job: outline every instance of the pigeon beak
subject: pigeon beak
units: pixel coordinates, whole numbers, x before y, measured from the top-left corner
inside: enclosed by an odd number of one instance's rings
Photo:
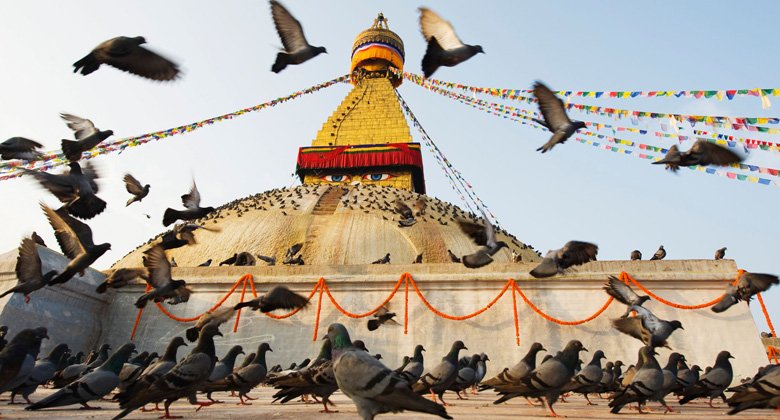
[[[218,331],[213,335],[223,337],[223,334],[220,332]]]
[[[540,351],[544,351],[547,352],[547,348],[546,350],[543,346],[541,349],[540,347]]]
[[[581,350],[587,352],[589,352],[589,350],[583,346]]]

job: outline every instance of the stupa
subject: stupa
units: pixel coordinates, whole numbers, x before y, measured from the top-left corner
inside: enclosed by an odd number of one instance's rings
[[[607,297],[602,288],[607,277],[625,272],[655,294],[680,305],[698,305],[717,298],[738,273],[734,260],[626,261],[592,262],[547,279],[536,279],[527,274],[542,258],[530,247],[503,230],[497,235],[510,246],[496,254],[492,264],[475,270],[451,261],[449,251],[460,257],[478,248],[458,227],[457,220],[476,220],[473,214],[427,195],[420,145],[414,142],[394,89],[403,82],[388,67],[404,68],[404,44],[381,13],[372,26],[355,37],[350,65],[354,85],[309,145],[299,149],[296,167],[302,186],[269,191],[227,203],[196,223],[220,228],[220,233],[196,232],[198,243],[168,251],[178,264],[172,271],[173,279],[184,279],[195,292],[187,304],[150,306],[140,313],[133,304],[146,286],[139,282],[100,296],[91,291],[106,275],[95,271],[60,286],[39,291],[27,307],[21,295],[0,299],[0,323],[48,325],[52,342],[78,339],[70,348],[95,346],[106,341],[116,348],[132,338],[140,350],[161,351],[174,336],[182,335],[198,316],[220,305],[234,305],[281,283],[310,298],[310,306],[286,318],[276,319],[246,310],[222,327],[225,336],[216,340],[219,355],[236,343],[251,349],[266,340],[275,351],[267,357],[269,364],[287,363],[315,355],[329,323],[344,323],[355,339],[362,339],[372,352],[381,352],[386,363],[393,367],[418,344],[424,344],[428,361],[437,361],[456,339],[464,341],[470,352],[489,354],[488,376],[517,361],[535,340],[551,351],[561,349],[569,339],[580,339],[590,350],[602,349],[610,360],[634,361],[641,343],[612,329],[611,320],[626,311],[619,304],[605,305]],[[720,349],[732,351],[737,378],[751,375],[766,356],[747,304],[738,305],[720,315],[706,309],[684,310],[653,301],[646,304],[659,318],[680,320],[686,329],[673,333],[669,345],[703,367],[712,363]],[[401,326],[388,325],[369,333],[364,315],[384,304],[396,314]],[[222,266],[218,263],[238,252],[277,257],[278,265]],[[0,291],[13,287],[16,250],[0,256]],[[162,237],[162,233],[115,263],[112,269],[142,266],[142,251]],[[401,227],[394,203],[399,200],[415,210],[416,224]],[[304,265],[281,265],[287,248],[300,243]],[[64,256],[40,246],[45,270],[64,265]],[[390,253],[390,264],[371,264]],[[521,262],[512,262],[511,251],[517,253]],[[211,258],[212,266],[198,266]],[[412,263],[422,253],[422,264]],[[669,351],[660,350],[663,360]]]

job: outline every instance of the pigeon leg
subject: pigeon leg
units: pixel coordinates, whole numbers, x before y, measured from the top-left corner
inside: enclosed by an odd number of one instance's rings
[[[327,406],[328,402],[329,403],[331,402],[327,399],[323,399],[322,401],[324,408],[324,410],[320,410],[321,413],[337,413],[340,411],[336,410],[329,410]]]
[[[712,397],[710,398],[708,403],[709,407],[714,408],[718,408],[712,405],[713,397]]]
[[[224,403],[224,401],[218,400],[213,399],[211,396],[211,392],[208,392],[207,395],[207,399],[208,399],[212,402],[216,404]]]
[[[588,397],[587,394],[583,394],[587,402],[587,405],[598,405],[598,404],[591,402]]]
[[[140,408],[141,413],[142,412],[144,412],[157,411],[154,409],[147,409],[146,410],[145,405]]]
[[[667,405],[664,402],[663,406],[667,409],[664,411],[664,415],[665,414],[669,412],[674,413],[680,413],[679,411],[675,410],[671,407]]]
[[[28,405],[30,405],[34,403],[27,397],[25,397],[26,403]]]
[[[533,407],[536,407],[536,404],[532,403],[526,396],[525,398],[527,402],[526,404]]]
[[[461,391],[459,390],[457,391],[456,392],[457,398],[460,400],[464,400],[467,398],[463,398],[460,394]]]
[[[438,396],[441,401],[443,406],[452,406],[455,404],[452,404],[448,403],[443,400],[443,391],[442,394],[438,395]]]
[[[646,404],[644,408],[649,412],[656,411],[660,411],[652,408],[647,405]],[[640,412],[641,414],[641,411]]]
[[[437,402],[436,396],[433,390],[430,390],[431,394],[431,397],[433,402]]]
[[[239,403],[236,403],[236,405],[252,405],[251,403],[244,401],[244,397],[245,397],[243,394],[239,393],[239,397],[240,401]]]
[[[196,413],[197,412],[204,407],[210,406],[214,404],[216,404],[215,403],[211,401],[207,402],[198,402],[196,401],[195,405],[198,405],[198,408],[196,409]]]
[[[25,295],[25,303],[27,303],[27,305],[30,301],[30,297],[27,295]]]
[[[546,401],[547,407],[548,407],[550,411],[550,415],[547,416],[549,416],[557,418],[561,418],[566,416],[561,416],[556,414],[558,413],[555,413],[549,401]]]
[[[472,394],[473,395],[479,395],[477,391],[477,388],[476,383],[474,386],[473,384],[471,388]]]
[[[244,398],[251,401],[252,400],[256,400],[260,397],[256,398],[252,398],[250,397],[246,394],[244,394]]]
[[[312,400],[313,399],[315,403],[321,403],[321,401],[316,397],[317,396],[313,394],[309,396],[311,396]]]
[[[158,418],[161,419],[174,419],[181,418],[184,416],[174,416],[170,415],[169,411],[169,407],[172,402],[173,401],[167,400],[166,400],[164,404],[164,408],[165,414],[162,416]]]
[[[85,402],[83,402],[81,407],[80,410],[95,410],[102,409],[102,407],[96,407],[90,406]]]

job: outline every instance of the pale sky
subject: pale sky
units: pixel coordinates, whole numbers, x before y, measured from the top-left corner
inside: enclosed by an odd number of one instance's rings
[[[48,150],[59,149],[59,140],[73,135],[57,114],[66,112],[91,119],[99,128],[114,130],[113,140],[180,126],[257,105],[348,73],[352,41],[381,11],[405,43],[407,71],[419,74],[425,46],[418,25],[418,7],[427,6],[452,23],[463,42],[481,45],[485,52],[454,68],[439,68],[433,78],[470,86],[528,90],[536,79],[561,91],[636,91],[780,88],[779,59],[771,48],[780,29],[760,17],[780,14],[777,2],[529,2],[431,1],[427,2],[289,1],[283,3],[302,24],[309,43],[328,48],[328,53],[274,75],[270,70],[280,43],[266,1],[181,1],[85,2],[33,1],[7,3],[0,15],[0,114],[3,139],[19,135],[42,142]],[[570,141],[543,155],[535,151],[550,134],[479,111],[406,82],[398,89],[431,137],[508,231],[543,252],[575,238],[599,244],[599,260],[624,260],[636,248],[647,258],[663,243],[670,259],[710,259],[721,246],[742,270],[778,274],[778,223],[773,217],[780,200],[780,188],[732,180],[683,168],[677,176],[647,161]],[[100,196],[109,203],[107,210],[89,222],[96,242],[110,242],[113,248],[94,265],[102,270],[164,229],[160,221],[165,207],[180,208],[179,196],[187,192],[194,176],[204,204],[214,206],[270,189],[298,184],[292,176],[298,147],[307,146],[352,86],[339,84],[295,100],[198,130],[91,160],[100,168]],[[106,66],[89,76],[72,74],[72,64],[101,42],[118,35],[146,37],[148,47],[180,63],[185,75],[175,83],[154,83]],[[0,252],[10,251],[35,229],[55,249],[57,243],[37,203],[42,200],[54,207],[58,202],[28,178],[0,182],[2,229]],[[780,98],[769,97],[774,105],[765,111],[755,96],[731,100],[671,98],[599,99],[572,97],[571,102],[649,112],[746,117],[780,117]],[[424,148],[427,194],[462,206],[432,155]],[[120,179],[128,171],[153,188],[144,202],[124,208],[128,196]],[[779,169],[777,152],[751,151],[744,163]],[[667,148],[677,140],[620,132],[617,137]],[[571,118],[634,128],[629,119],[619,121],[572,111]],[[780,143],[780,135],[718,129],[719,133]],[[774,289],[764,295],[776,322],[780,319],[780,291]],[[536,106],[479,95],[481,99],[537,112]],[[649,131],[661,131],[659,124],[648,122]],[[412,127],[413,140],[422,143],[421,135]],[[679,134],[693,134],[687,122]],[[695,129],[713,132],[712,127],[697,125]]]

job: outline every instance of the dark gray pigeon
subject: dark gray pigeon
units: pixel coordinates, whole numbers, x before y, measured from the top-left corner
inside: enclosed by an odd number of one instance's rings
[[[55,236],[64,255],[71,260],[64,269],[49,282],[50,286],[67,282],[76,274],[85,270],[112,247],[109,243],[94,245],[92,237],[92,232],[88,225],[73,218],[62,208],[55,211],[44,204],[39,203],[55,232]]]
[[[565,269],[575,265],[580,265],[591,261],[595,261],[598,250],[598,246],[591,243],[579,241],[569,241],[561,249],[548,251],[542,262],[529,273],[536,278],[541,278],[554,276],[558,274],[562,274]]]
[[[395,199],[395,212],[400,215],[399,223],[399,227],[410,227],[416,223],[412,209],[408,206],[399,198]]]
[[[125,184],[127,192],[133,195],[127,202],[126,207],[135,202],[139,202],[149,194],[150,186],[149,184],[143,185],[134,177],[128,173],[124,175],[123,180]]]
[[[732,415],[747,409],[758,408],[777,408],[780,402],[780,369],[777,368],[778,365],[770,365],[759,369],[759,373],[748,382],[739,386],[727,389],[735,393],[727,399],[728,405],[733,408],[726,414]]]
[[[20,369],[15,378],[0,388],[0,393],[13,390],[24,383],[32,372],[35,366],[40,351],[41,343],[37,342],[36,344],[28,348],[28,351]],[[48,338],[47,333],[47,329],[44,327],[39,327],[35,330],[41,337]]]
[[[273,397],[275,402],[285,403],[306,394],[319,396],[322,400],[324,409],[320,411],[326,413],[337,412],[328,409],[328,404],[332,404],[328,398],[339,388],[333,370],[331,341],[326,336],[323,340],[323,344],[319,356],[312,366],[303,370],[290,372],[284,375],[279,375],[271,379],[267,378],[266,382],[279,390]]]
[[[108,358],[108,351],[111,349],[109,345],[104,343],[97,351],[93,351],[84,363],[71,365],[66,368],[58,375],[53,378],[52,385],[53,388],[60,388],[65,386],[92,370],[103,364]]]
[[[341,391],[355,403],[358,414],[364,420],[373,420],[376,415],[389,412],[398,413],[406,410],[433,414],[448,419],[452,418],[446,412],[445,408],[414,393],[408,386],[407,382],[368,353],[358,349],[353,346],[346,328],[340,324],[331,324],[328,329],[327,336],[332,343],[333,369],[335,377]],[[457,352],[453,361],[457,363]]]
[[[686,166],[694,166],[698,165],[705,166],[713,164],[716,165],[725,166],[742,162],[743,158],[735,153],[722,146],[712,143],[704,139],[698,139],[688,151],[683,152],[679,152],[676,145],[672,145],[663,159],[651,163],[654,164],[665,164],[666,168],[675,172],[681,167]]]
[[[236,345],[231,347],[225,356],[219,360],[204,386],[207,386],[212,383],[223,379],[233,373],[236,359],[239,354],[245,354],[241,345]],[[207,392],[207,399],[221,404],[222,401],[215,400],[211,398],[211,392]]]
[[[422,263],[423,255],[423,253],[419,253],[416,257],[414,261],[413,260],[413,264],[418,264]]]
[[[283,264],[288,265],[295,265],[295,257],[301,249],[303,245],[302,243],[298,243],[288,248],[285,255],[285,259],[283,260]]]
[[[140,375],[158,355],[156,352],[152,354],[152,358],[146,350],[126,362],[120,371],[119,376],[120,383],[117,387],[120,391],[124,391],[133,383],[137,380]]]
[[[28,397],[35,392],[39,385],[47,383],[55,374],[58,363],[64,355],[68,354],[69,350],[67,344],[61,343],[51,349],[47,356],[43,359],[36,362],[33,368],[23,383],[12,390],[11,399],[11,403],[14,403],[14,399],[16,395],[21,395],[29,405],[33,403]]]
[[[757,273],[743,272],[735,285],[729,285],[725,294],[721,300],[711,307],[712,311],[719,313],[726,310],[740,301],[744,301],[749,302],[755,294],[763,292],[773,285],[780,282],[777,276],[769,274],[761,274]]]
[[[390,253],[387,253],[384,257],[372,262],[372,264],[389,264],[390,262]]]
[[[481,359],[480,354],[474,354],[469,359],[468,363],[464,366],[458,369],[456,380],[449,388],[450,391],[455,391],[458,398],[462,400],[467,399],[460,395],[460,392],[466,390],[477,383],[477,366]]]
[[[252,389],[260,384],[265,378],[267,373],[267,369],[265,353],[268,351],[273,351],[267,343],[261,343],[252,362],[244,368],[232,373],[223,379],[214,382],[202,389],[209,395],[213,392],[224,391],[233,391],[238,392],[241,405],[251,405],[251,403],[245,402],[244,398],[250,399],[247,395]]]
[[[724,247],[717,250],[716,251],[715,256],[715,260],[720,260],[724,258],[725,256],[725,252],[727,249],[728,248]]]
[[[677,386],[672,389],[672,392],[677,395],[681,395],[690,390],[693,385],[698,382],[701,369],[698,365],[694,365],[689,368],[685,362],[685,360],[678,361]]]
[[[505,242],[496,240],[495,230],[484,211],[480,207],[483,217],[483,224],[473,223],[469,221],[459,220],[458,225],[461,231],[467,235],[480,247],[476,252],[462,257],[462,263],[468,268],[478,268],[490,264],[493,260],[492,256],[496,254],[501,248],[509,248]]]
[[[214,211],[214,207],[200,207],[201,196],[193,179],[193,184],[189,193],[181,196],[182,203],[186,210],[175,210],[168,207],[164,213],[163,220],[163,225],[167,226],[173,223],[177,220],[191,221],[201,218]]]
[[[712,408],[717,408],[712,405],[713,398],[720,396],[730,385],[733,379],[733,369],[729,359],[735,358],[727,351],[720,351],[716,358],[716,361],[711,370],[707,373],[701,376],[698,382],[688,391],[683,394],[683,398],[680,401],[680,405],[685,404],[697,398],[704,397],[709,397],[708,405]]]
[[[461,258],[458,257],[454,254],[448,249],[447,251],[450,258],[451,262],[456,263],[461,263]]]
[[[41,171],[19,168],[25,173],[33,176],[41,185],[52,193],[59,200],[63,203],[66,209],[71,215],[83,219],[90,219],[104,211],[106,203],[96,195],[99,187],[95,181],[99,176],[92,165],[87,165],[82,169],[78,162],[69,162],[70,169],[69,173],[56,175]]]
[[[389,311],[389,310],[385,305],[376,311],[373,315],[374,319],[370,319],[367,324],[368,330],[373,331],[379,328],[382,324],[401,325],[393,319],[397,315],[394,313]]]
[[[421,377],[419,381],[412,386],[412,390],[419,394],[430,392],[433,400],[435,403],[437,395],[442,404],[448,405],[443,399],[443,395],[452,385],[457,380],[458,366],[458,354],[460,350],[467,350],[463,342],[459,340],[454,342],[448,354],[441,359],[443,360],[427,373]]]
[[[178,65],[171,61],[141,46],[146,43],[143,36],[131,37],[120,36],[103,42],[96,47],[88,54],[73,64],[75,73],[80,71],[82,75],[87,75],[97,70],[101,64],[106,64],[123,71],[156,81],[168,81],[176,79],[180,73]]]
[[[147,284],[153,288],[145,293],[136,301],[135,306],[139,308],[144,308],[148,300],[152,300],[158,302],[168,299],[171,304],[176,303],[187,302],[192,292],[187,286],[185,280],[173,280],[171,274],[171,265],[161,245],[158,244],[145,251],[146,257],[144,264],[148,272],[147,279]]]
[[[166,250],[178,248],[187,245],[193,245],[198,243],[193,233],[199,229],[203,229],[210,232],[220,232],[221,229],[213,227],[211,228],[191,223],[175,225],[173,229],[165,234],[163,236],[160,243],[163,247]]]
[[[228,265],[233,265],[236,261],[238,253],[234,253],[231,257],[227,259],[220,262],[219,265],[219,266]]]
[[[424,371],[424,359],[422,353],[426,349],[421,345],[416,345],[414,351],[413,356],[398,374],[409,384],[410,387],[417,383]]]
[[[642,360],[642,366],[636,372],[627,387],[622,390],[615,393],[611,398],[612,400],[608,406],[612,408],[610,412],[616,414],[627,404],[634,402],[639,403],[639,414],[643,413],[640,406],[650,399],[662,388],[664,381],[664,376],[660,367],[654,356],[656,354],[653,347],[645,346],[638,351]]]
[[[666,254],[666,252],[663,245],[660,245],[659,249],[658,249],[650,259],[651,260],[661,260],[665,258]]]
[[[256,264],[256,260],[254,256],[248,252],[242,252],[238,253],[236,261],[234,265],[237,266],[253,266]]]
[[[300,64],[322,53],[328,53],[324,47],[315,47],[310,45],[305,38],[300,22],[293,17],[288,10],[277,1],[272,0],[270,1],[273,20],[278,33],[284,47],[284,51],[279,52],[277,56],[276,61],[272,67],[273,73],[278,73],[289,65],[295,65]]]
[[[114,396],[113,400],[129,400],[135,395],[154,384],[157,380],[170,371],[178,362],[177,354],[179,347],[187,345],[182,337],[174,337],[169,343],[162,357],[142,371],[138,378],[133,383],[128,385],[126,389]]]
[[[552,416],[558,417],[552,407],[560,395],[563,387],[574,377],[576,364],[578,363],[580,351],[587,351],[579,340],[570,340],[562,352],[544,362],[526,376],[515,383],[497,386],[494,388],[502,397],[492,403],[497,404],[519,396],[534,398],[544,398]]]
[[[265,294],[249,301],[240,303],[235,306],[235,309],[240,309],[246,307],[265,313],[278,309],[294,309],[308,305],[308,299],[290,290],[284,286],[275,286]]]
[[[538,352],[542,351],[546,351],[541,343],[534,342],[521,360],[510,368],[505,368],[496,376],[480,384],[480,390],[488,389],[497,386],[515,383],[526,376],[536,368],[536,360]]]
[[[666,366],[662,369],[663,379],[663,383],[660,389],[649,400],[661,402],[665,409],[664,415],[668,412],[679,413],[666,403],[664,398],[676,388],[678,384],[677,373],[678,375],[678,365],[680,361],[684,361],[685,357],[681,354],[673,351],[670,355]]]
[[[579,121],[573,121],[569,119],[563,101],[559,98],[545,85],[538,81],[534,84],[533,95],[538,101],[543,120],[534,119],[534,121],[551,131],[553,134],[549,141],[536,150],[544,153],[550,150],[557,144],[564,142],[579,129],[586,128],[586,123]]]
[[[206,267],[211,265],[212,261],[212,259],[208,259],[208,260],[198,265],[201,267]]]
[[[593,355],[592,360],[576,374],[567,385],[563,387],[562,391],[582,394],[585,398],[588,405],[597,405],[590,401],[587,394],[597,392],[599,389],[601,380],[603,376],[603,372],[601,366],[601,360],[606,358],[602,350],[597,350]]]
[[[429,77],[441,66],[451,67],[464,62],[478,53],[485,53],[480,45],[465,45],[457,36],[451,24],[432,11],[426,8],[420,8],[420,29],[427,43],[426,52],[422,60],[422,68],[425,78]]]
[[[91,120],[65,113],[59,115],[66,121],[69,128],[74,131],[76,141],[64,139],[61,140],[61,147],[64,154],[68,160],[75,162],[80,160],[83,153],[92,149],[107,138],[113,135],[113,130],[100,131]]]
[[[643,342],[647,346],[672,348],[668,345],[667,338],[677,329],[684,329],[679,321],[675,320],[671,321],[662,320],[656,317],[652,312],[641,306],[629,306],[627,311],[635,311],[637,316],[615,319],[611,322],[614,328],[623,333],[631,336]]]
[[[608,281],[603,288],[607,293],[610,296],[622,303],[628,307],[625,313],[620,318],[626,318],[632,311],[631,306],[642,306],[643,303],[651,299],[649,296],[640,296],[634,292],[634,291],[631,287],[614,276],[609,276]]]
[[[258,253],[257,258],[259,259],[266,262],[268,265],[269,266],[275,266],[276,262],[276,257],[275,255],[271,257],[260,255]]]
[[[1,143],[0,144],[0,157],[4,160],[19,159],[27,161],[34,161],[38,160],[43,156],[42,153],[36,150],[43,147],[43,145],[37,142],[21,137],[12,137]]]
[[[633,250],[630,255],[630,259],[633,261],[641,260],[642,259],[642,255],[640,251],[638,250]]]
[[[147,275],[146,277],[147,271],[144,269],[128,268],[121,268],[111,272],[107,279],[96,288],[96,292],[100,294],[105,293],[110,288],[117,289],[123,287],[137,279],[148,280]]]
[[[1,298],[11,293],[19,293],[23,294],[26,302],[29,303],[30,299],[29,294],[46,286],[52,279],[57,274],[56,270],[50,270],[44,275],[42,271],[42,264],[35,241],[31,238],[24,238],[18,250],[19,254],[15,268],[16,276],[18,280],[18,284],[0,295]]]
[[[39,348],[42,340],[48,337],[43,329],[25,329],[16,334],[0,353],[0,389],[4,388],[17,377],[27,356],[32,348]]]

